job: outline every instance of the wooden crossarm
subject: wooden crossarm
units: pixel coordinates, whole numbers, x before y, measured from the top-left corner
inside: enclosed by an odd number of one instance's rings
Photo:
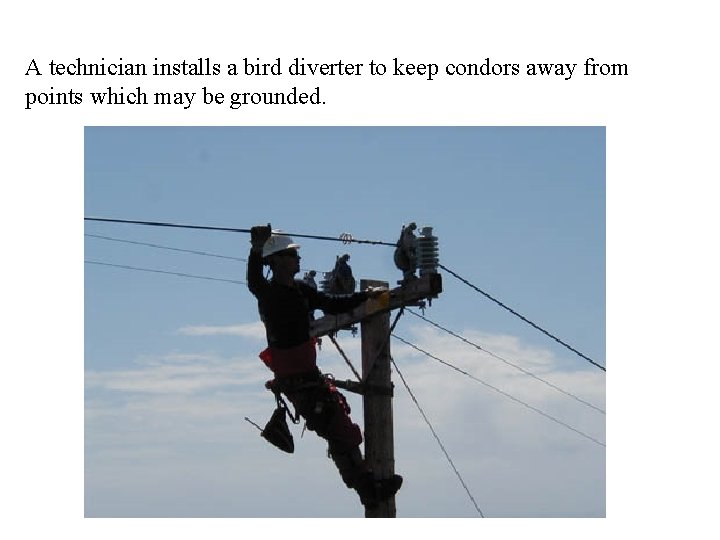
[[[406,306],[417,305],[424,300],[435,298],[442,292],[442,282],[441,275],[436,273],[427,274],[400,286],[390,290],[376,298],[368,300],[351,311],[335,315],[327,315],[310,322],[310,336],[320,337],[337,331],[359,322],[372,315],[400,308]]]

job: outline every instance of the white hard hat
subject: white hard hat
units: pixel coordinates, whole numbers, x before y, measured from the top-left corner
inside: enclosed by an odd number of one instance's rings
[[[300,245],[293,242],[292,237],[284,234],[278,230],[272,230],[272,236],[264,243],[262,257],[267,257],[275,253],[289,249],[296,249],[300,247]]]

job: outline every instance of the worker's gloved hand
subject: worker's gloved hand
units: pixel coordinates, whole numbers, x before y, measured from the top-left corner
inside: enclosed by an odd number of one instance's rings
[[[388,308],[390,304],[390,293],[388,289],[383,287],[371,287],[364,291],[367,303],[366,306],[368,313],[372,313],[379,310]]]
[[[384,287],[371,287],[366,288],[365,292],[368,298],[377,298],[381,296],[385,293],[389,293],[388,288]]]
[[[268,225],[264,226],[255,226],[251,228],[251,245],[253,250],[262,250],[263,247],[266,241],[270,238],[272,233],[271,226],[268,222]]]

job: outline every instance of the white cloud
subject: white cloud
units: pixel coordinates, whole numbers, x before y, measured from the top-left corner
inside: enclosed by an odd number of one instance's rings
[[[212,326],[206,325],[181,327],[178,331],[180,334],[192,336],[219,336],[221,335],[242,337],[256,339],[265,339],[265,330],[261,321],[240,324],[236,325]]]
[[[213,355],[172,354],[158,357],[143,357],[137,363],[139,367],[132,369],[105,371],[85,371],[85,385],[88,390],[98,389],[126,393],[176,394],[191,394],[205,392],[228,387],[249,385],[260,382],[264,375],[264,368],[259,360],[243,357],[225,358]]]
[[[454,417],[466,421],[473,415],[482,422],[496,427],[504,440],[516,444],[535,444],[534,439],[560,437],[574,444],[596,444],[561,424],[566,424],[601,442],[605,441],[605,415],[548,385],[545,381],[602,409],[605,403],[605,385],[604,372],[584,370],[573,372],[562,371],[556,367],[558,362],[548,350],[525,345],[515,338],[508,336],[495,336],[469,331],[463,332],[467,338],[542,379],[538,380],[456,339],[434,330],[423,328],[411,333],[418,346],[469,374],[472,378],[432,359],[406,345],[395,342],[395,359],[413,391],[416,386],[420,404],[428,403],[439,423],[451,422]],[[542,415],[539,410],[555,420]]]

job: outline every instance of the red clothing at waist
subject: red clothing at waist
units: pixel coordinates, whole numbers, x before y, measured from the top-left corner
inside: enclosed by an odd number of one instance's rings
[[[283,349],[273,347],[269,347],[262,351],[259,356],[268,368],[272,370],[275,375],[279,377],[285,377],[310,372],[317,369],[316,359],[315,338],[311,338],[310,340],[294,347]]]

